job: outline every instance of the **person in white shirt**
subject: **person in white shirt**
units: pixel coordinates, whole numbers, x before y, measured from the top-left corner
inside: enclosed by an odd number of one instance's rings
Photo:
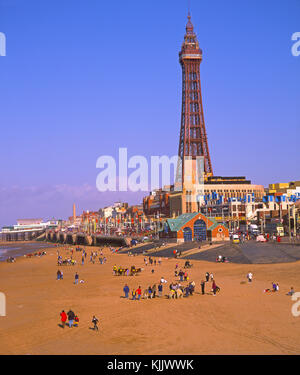
[[[167,283],[167,279],[166,281],[164,278],[163,276],[160,281],[162,283]]]
[[[250,271],[247,276],[248,280],[248,282],[252,282],[253,275]]]

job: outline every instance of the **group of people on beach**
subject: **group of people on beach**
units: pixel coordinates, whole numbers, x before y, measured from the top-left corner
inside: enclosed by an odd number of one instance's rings
[[[79,318],[71,309],[66,313],[63,309],[60,314],[61,320],[61,324],[62,328],[65,328],[65,326],[68,319],[68,324],[69,328],[78,327],[79,323]]]
[[[163,287],[162,283],[161,282],[157,285],[155,284],[146,288],[145,288],[143,292],[141,286],[136,287],[138,288],[133,288],[131,292],[132,300],[140,300],[141,298],[146,299],[150,299],[160,297],[162,297]],[[130,299],[129,298],[130,288],[126,283],[124,287],[123,286],[124,298]]]
[[[41,257],[47,254],[46,251],[41,251],[43,252],[38,252],[26,254],[25,253],[24,257],[28,258],[35,257],[33,256],[38,257],[36,256],[40,257]]]
[[[275,292],[279,291],[279,284],[274,282],[272,282],[272,288],[268,288],[264,289],[264,291],[265,293],[270,292]]]
[[[63,309],[60,314],[61,323],[60,327],[65,328],[68,319],[68,324],[69,328],[78,327],[79,325],[79,318],[71,309],[66,313]],[[94,314],[91,321],[93,325],[93,328],[90,328],[98,331],[98,323],[99,321]]]
[[[158,260],[154,259],[150,256],[149,256],[148,260],[147,257],[144,257],[144,263],[146,267],[149,264],[151,266],[161,265],[162,263],[161,257],[158,258]]]

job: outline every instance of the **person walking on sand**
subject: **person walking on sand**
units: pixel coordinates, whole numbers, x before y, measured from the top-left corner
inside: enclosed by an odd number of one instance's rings
[[[162,297],[163,286],[161,282],[160,282],[158,286],[158,297]]]
[[[133,289],[132,292],[132,300],[136,300],[136,294],[137,296],[136,290]]]
[[[98,332],[98,325],[97,327],[98,321],[98,319],[94,316],[93,315],[92,322],[94,325],[93,330],[97,330]]]
[[[61,272],[59,269],[57,272],[57,280],[60,280],[61,278]]]
[[[209,272],[206,272],[205,278],[206,276],[206,282],[210,281],[209,280]]]
[[[79,276],[77,272],[75,274],[75,284],[78,284]]]
[[[125,298],[128,298],[129,294],[129,288],[127,284],[126,283],[123,289],[125,296]]]
[[[252,282],[253,275],[250,271],[247,275],[248,282]]]
[[[70,309],[67,314],[67,315],[69,322],[69,328],[72,328],[73,326],[74,321],[75,317],[75,316],[74,312]]]
[[[140,300],[142,292],[141,287],[140,285],[136,291],[138,301],[139,300]]]
[[[60,314],[62,326],[62,328],[65,328],[66,321],[67,319],[67,315],[63,309],[62,312]]]
[[[203,296],[205,293],[205,283],[203,279],[201,282],[201,292]]]
[[[216,293],[217,287],[214,279],[212,282],[212,287],[213,295],[216,296]]]
[[[157,288],[155,283],[152,287],[153,297],[154,299],[156,296],[156,294]]]

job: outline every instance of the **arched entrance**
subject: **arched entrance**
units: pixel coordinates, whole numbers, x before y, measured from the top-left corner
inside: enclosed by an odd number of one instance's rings
[[[187,227],[186,226],[183,230],[184,238],[184,242],[191,241],[192,241],[192,232],[191,228]]]
[[[194,223],[194,240],[199,241],[199,240],[204,241],[206,240],[207,234],[206,224],[202,219],[200,220],[196,220]]]

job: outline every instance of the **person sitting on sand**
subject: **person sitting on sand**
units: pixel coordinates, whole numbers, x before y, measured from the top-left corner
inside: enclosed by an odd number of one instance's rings
[[[287,294],[288,296],[292,296],[295,292],[293,287],[291,287],[291,289]]]
[[[59,269],[57,272],[57,280],[60,280],[61,276],[61,272]]]
[[[74,327],[78,327],[79,325],[79,319],[77,315],[75,315],[74,322]]]

